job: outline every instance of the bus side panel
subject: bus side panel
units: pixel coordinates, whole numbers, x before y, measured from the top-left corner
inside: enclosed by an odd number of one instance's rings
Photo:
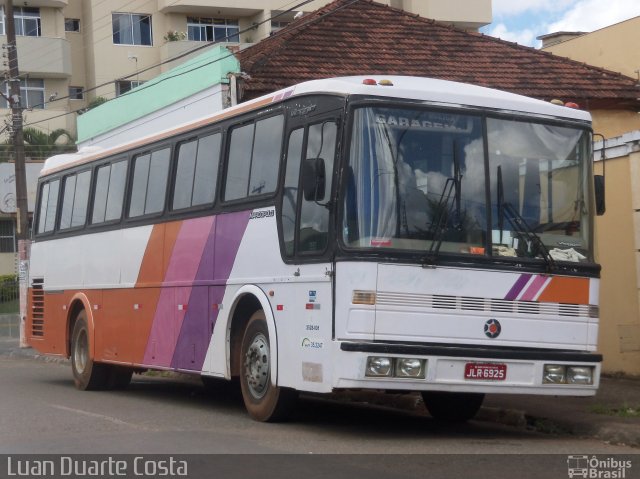
[[[256,285],[262,292],[262,299],[269,302],[271,313],[275,321],[276,338],[271,338],[273,347],[277,346],[277,381],[278,385],[309,391],[325,392],[330,390],[332,373],[330,359],[332,304],[331,268],[329,264],[311,264],[287,265],[281,259],[278,241],[276,218],[272,213],[273,207],[254,211],[249,220],[236,253],[227,258],[233,260],[220,314],[214,326],[214,332],[203,370],[204,374],[228,377],[227,363],[228,359],[227,335],[232,317],[232,308],[243,285]],[[218,240],[222,240],[222,235],[218,235]]]

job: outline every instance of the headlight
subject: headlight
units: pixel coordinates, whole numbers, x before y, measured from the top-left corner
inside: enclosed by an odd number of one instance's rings
[[[366,371],[365,375],[377,377],[382,376],[391,376],[393,369],[393,362],[391,358],[385,357],[368,357],[367,360]]]
[[[545,364],[543,374],[543,383],[548,384],[562,384],[566,383],[566,366],[562,365]]]
[[[585,367],[569,366],[567,369],[567,383],[570,384],[587,384],[585,385],[593,384],[593,367]]]
[[[425,378],[425,364],[424,360],[417,359],[411,358],[397,358],[395,368],[395,377],[416,378]]]

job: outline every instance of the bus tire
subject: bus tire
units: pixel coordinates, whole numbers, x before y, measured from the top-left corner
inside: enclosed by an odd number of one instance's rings
[[[109,371],[106,365],[94,362],[91,356],[89,337],[89,333],[85,310],[81,310],[77,315],[72,334],[71,349],[71,363],[75,386],[81,390],[98,390],[105,389],[108,385],[108,375]]]
[[[484,394],[474,393],[456,393],[436,391],[426,391],[421,394],[426,407],[432,417],[436,420],[450,422],[465,422],[473,418],[479,410],[484,400]]]
[[[264,312],[260,310],[252,315],[245,329],[241,345],[240,356],[240,381],[242,394],[245,406],[250,416],[257,421],[268,422],[276,422],[285,420],[289,416],[297,398],[297,393],[293,390],[276,386],[271,383],[271,375],[270,366],[271,360],[269,335]]]

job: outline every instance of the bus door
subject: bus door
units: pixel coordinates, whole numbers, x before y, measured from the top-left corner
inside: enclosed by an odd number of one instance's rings
[[[279,336],[286,333],[286,344],[297,345],[293,349],[283,352],[280,357],[291,355],[290,359],[300,364],[300,368],[290,368],[279,377],[287,383],[309,390],[322,390],[321,384],[330,380],[329,347],[332,335],[333,295],[332,287],[333,267],[333,201],[334,167],[338,140],[340,109],[330,113],[311,115],[299,115],[299,111],[310,110],[314,106],[297,104],[289,112],[287,139],[285,149],[287,157],[285,181],[280,212],[281,246],[284,259],[289,264],[290,282],[287,286],[288,314],[284,315],[291,326],[278,329]],[[317,163],[319,158],[324,165],[324,178],[323,193],[314,199],[306,199],[302,187],[304,162],[313,161]]]

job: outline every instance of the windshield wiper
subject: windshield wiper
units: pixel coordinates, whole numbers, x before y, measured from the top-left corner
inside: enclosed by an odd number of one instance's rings
[[[498,224],[500,231],[500,243],[502,243],[504,221],[505,217],[513,229],[513,230],[523,236],[523,238],[530,250],[535,244],[537,250],[531,252],[535,255],[540,250],[548,273],[556,270],[556,265],[546,246],[538,234],[536,234],[525,219],[521,215],[514,206],[504,200],[504,187],[503,187],[501,166],[497,166],[497,187],[498,203],[497,207],[498,213]]]
[[[454,226],[457,230],[461,228],[460,218],[461,216],[461,184],[462,176],[457,155],[456,143],[454,141],[454,152],[453,156],[454,170],[454,176],[447,178],[436,208],[436,216],[432,222],[427,233],[428,237],[433,238],[430,246],[422,260],[423,266],[435,264],[445,234],[448,229],[449,220],[453,215],[455,222]]]

